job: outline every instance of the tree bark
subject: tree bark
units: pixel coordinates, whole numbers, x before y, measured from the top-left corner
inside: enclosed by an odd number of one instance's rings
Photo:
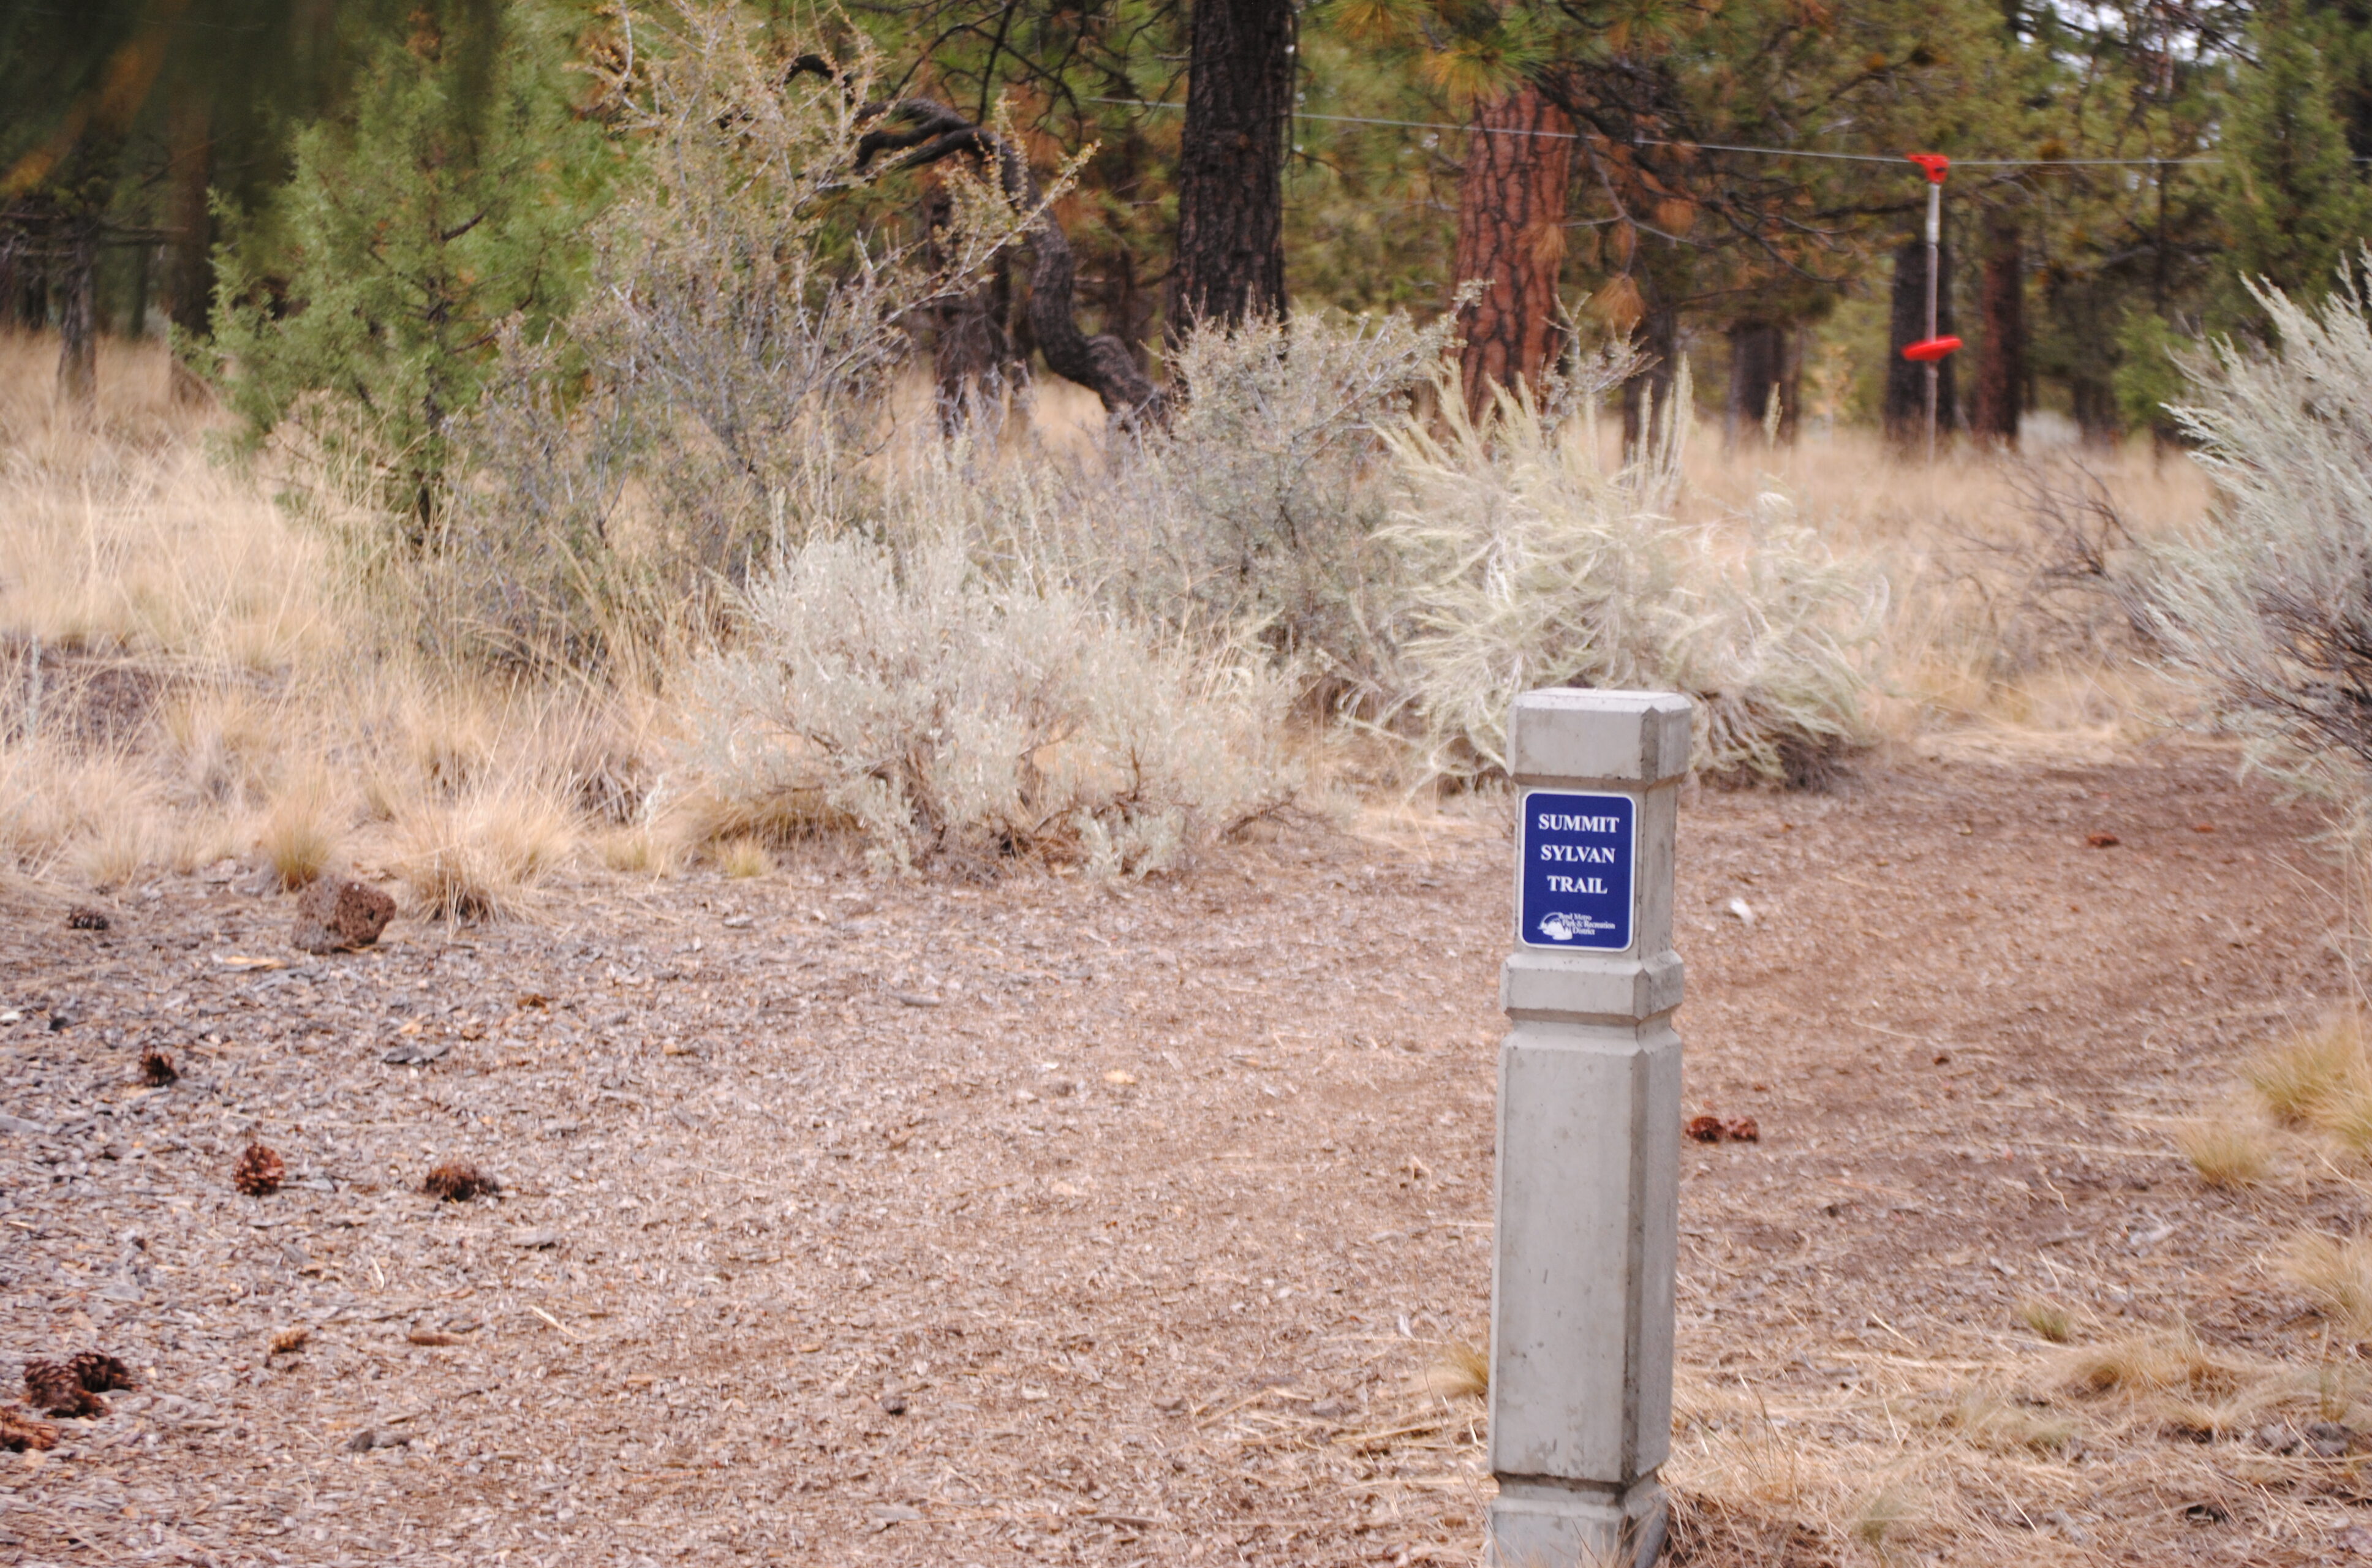
[[[1461,181],[1452,280],[1453,293],[1479,281],[1483,291],[1459,310],[1460,364],[1469,413],[1479,420],[1490,404],[1494,388],[1537,387],[1558,346],[1557,284],[1565,247],[1564,228],[1572,151],[1571,121],[1529,85],[1475,110]]]
[[[39,270],[29,253],[32,224],[22,218],[13,223],[0,220],[0,325],[31,327],[40,324],[30,303]]]
[[[1732,324],[1728,332],[1731,354],[1725,435],[1729,444],[1762,440],[1773,396],[1779,401],[1779,415],[1775,435],[1777,445],[1792,445],[1796,434],[1799,412],[1801,359],[1799,332],[1780,323],[1751,319]]]
[[[96,212],[76,211],[62,227],[63,260],[59,319],[61,343],[56,381],[59,401],[87,407],[95,401],[97,390],[97,279],[101,218]]]
[[[2014,212],[1994,213],[1988,225],[1981,291],[1982,331],[1975,369],[1971,428],[1979,437],[2013,448],[2017,446],[2025,376],[2026,345],[2023,306],[2022,228]]]
[[[172,106],[169,124],[167,215],[169,250],[166,288],[168,311],[174,328],[188,340],[203,339],[209,332],[214,275],[212,263],[213,221],[208,199],[215,160],[209,104],[203,89],[185,86]],[[181,402],[203,398],[203,383],[176,357],[170,377],[173,396]]]
[[[1203,320],[1231,326],[1252,315],[1285,313],[1281,171],[1293,94],[1296,23],[1292,0],[1194,0],[1190,29],[1188,96],[1178,165],[1179,222],[1166,330],[1174,340]]]
[[[1926,337],[1926,248],[1923,238],[1913,238],[1898,247],[1894,259],[1888,373],[1882,405],[1882,421],[1888,438],[1900,445],[1919,445],[1925,437],[1925,366],[1902,357],[1903,348]],[[1939,433],[1957,429],[1959,415],[1953,359],[1948,356],[1938,366],[1936,424]],[[1951,250],[1948,242],[1938,248],[1937,335],[1953,335]]]
[[[2104,447],[2112,446],[2122,434],[2122,420],[2111,382],[2087,369],[2069,376],[2068,382],[2072,413],[2078,426],[2080,437],[2087,445]]]

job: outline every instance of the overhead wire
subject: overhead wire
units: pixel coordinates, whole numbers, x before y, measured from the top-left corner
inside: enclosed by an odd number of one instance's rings
[[[1438,132],[1508,135],[1578,142],[1602,138],[1591,134],[1416,121],[1378,117],[1295,111],[1296,120],[1430,130]],[[1750,155],[1896,165],[1905,162],[1904,155],[1878,155],[1651,138],[1634,138],[1615,145],[1685,147]],[[1987,158],[1954,157],[1953,164],[1965,167],[2030,168],[2070,167],[2161,167],[2221,164],[2222,158],[2211,157],[2127,158],[2070,158],[2064,157]],[[1083,101],[1126,107],[1177,110],[1185,106],[1170,102],[1090,96]]]

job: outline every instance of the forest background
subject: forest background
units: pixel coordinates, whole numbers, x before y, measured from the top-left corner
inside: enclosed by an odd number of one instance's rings
[[[1782,421],[1905,422],[1921,389],[1889,351],[1922,335],[1924,182],[1903,153],[1949,154],[1942,318],[1971,344],[1942,391],[1945,424],[2012,440],[2022,412],[2058,412],[2095,440],[2169,424],[2169,343],[2258,324],[2242,276],[2317,296],[2366,222],[2364,170],[2372,155],[2372,25],[2343,5],[1805,4],[1798,0],[1460,5],[1442,0],[1339,0],[1321,5],[860,0],[805,30],[862,34],[880,54],[881,91],[929,97],[983,124],[1004,109],[1039,168],[1087,155],[1056,212],[1077,256],[1077,315],[1152,374],[1189,310],[1448,308],[1467,279],[1491,285],[1459,314],[1469,380],[1536,378],[1575,346],[1634,336],[1651,355],[1634,397],[1689,354],[1708,411],[1755,425],[1778,389]],[[62,328],[76,376],[99,325],[137,335],[169,320],[192,350],[214,337],[217,310],[298,306],[289,226],[304,154],[366,129],[341,172],[373,188],[526,181],[577,224],[603,201],[603,161],[586,63],[616,41],[617,18],[592,6],[131,0],[105,6],[11,7],[0,42],[10,110],[0,131],[0,319]],[[1005,258],[974,298],[917,323],[950,379],[1032,363],[1029,282]],[[575,282],[563,227],[503,242],[550,252],[536,282],[450,302],[463,326],[564,302]],[[919,227],[945,220],[943,181],[907,192]],[[417,62],[408,109],[391,102],[390,50]],[[428,146],[422,116],[459,112],[458,135]],[[1207,255],[1180,250],[1199,210]],[[238,287],[217,299],[226,245]]]

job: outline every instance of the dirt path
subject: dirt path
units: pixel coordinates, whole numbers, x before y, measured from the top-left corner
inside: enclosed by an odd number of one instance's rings
[[[1471,1562],[1484,1500],[1473,1402],[1412,1386],[1486,1315],[1496,966],[1506,939],[1505,823],[1486,814],[1286,833],[1170,886],[1115,890],[1033,877],[979,889],[892,887],[812,866],[756,881],[586,879],[540,924],[448,932],[401,923],[379,951],[309,961],[284,947],[288,901],[232,880],[169,879],[118,900],[107,935],[67,931],[62,904],[20,899],[0,923],[0,1367],[96,1346],[122,1355],[145,1384],[47,1456],[0,1457],[0,1554],[23,1562],[891,1563]],[[1680,1433],[1673,1476],[1713,1499],[1692,1527],[1697,1561],[1829,1561],[1843,1526],[1819,1477],[1756,1481],[1748,1458],[1789,1445],[1807,1465],[1918,1467],[1926,1391],[2032,1360],[2013,1307],[2041,1291],[2104,1323],[2192,1318],[2202,1334],[2266,1350],[2315,1330],[2260,1270],[2269,1203],[2207,1193],[2169,1152],[2166,1122],[2215,1086],[2236,1051],[2339,994],[2331,877],[2302,839],[2316,824],[2205,750],[2164,749],[2102,766],[1926,762],[1821,799],[1698,794],[1682,819],[1688,1107],[1757,1118],[1762,1139],[1684,1156]],[[1927,1475],[1894,1534],[1947,1561],[2324,1562],[2349,1516],[2328,1484],[2243,1475],[2227,1442],[2135,1434],[2125,1450],[2037,1449],[1978,1488]],[[458,1157],[501,1179],[500,1200],[438,1205],[415,1190],[431,1163]],[[229,1167],[253,1137],[285,1156],[291,1185],[262,1200],[231,1191]],[[2339,1180],[2283,1189],[2296,1214],[2352,1225],[2362,1202]],[[172,1051],[185,1076],[162,1090],[134,1081],[144,1044]]]

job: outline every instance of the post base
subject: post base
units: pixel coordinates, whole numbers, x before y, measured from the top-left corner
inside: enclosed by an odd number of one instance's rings
[[[1545,1479],[1502,1477],[1489,1514],[1489,1568],[1648,1568],[1660,1556],[1667,1535],[1667,1500],[1659,1481],[1652,1477],[1636,1481],[1622,1494],[1610,1489],[1579,1489]]]

